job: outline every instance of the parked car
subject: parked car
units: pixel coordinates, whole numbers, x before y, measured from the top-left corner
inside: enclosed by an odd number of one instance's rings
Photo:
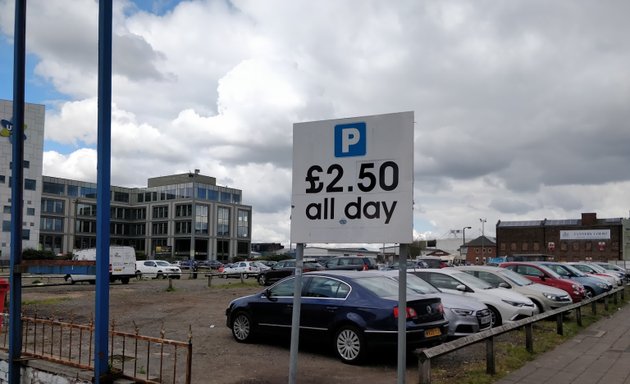
[[[459,266],[458,269],[470,274],[486,282],[496,288],[499,287],[511,289],[527,297],[535,303],[540,313],[572,304],[572,299],[566,291],[550,286],[535,283],[520,274],[504,268],[489,266]]]
[[[600,266],[604,268],[609,271],[615,271],[623,274],[626,281],[630,280],[630,274],[628,270],[618,265],[610,263],[602,262],[590,262],[592,263]]]
[[[249,261],[241,261],[226,265],[225,265],[221,271],[221,277],[225,278],[234,277],[242,277],[247,280],[250,276],[257,276],[260,271],[259,267],[255,265],[255,262]]]
[[[362,256],[339,256],[337,257],[333,257],[327,260],[324,265],[325,269],[340,270],[361,270],[378,269],[376,259],[372,257]]]
[[[444,268],[449,266],[447,261],[442,260],[440,257],[436,256],[421,256],[416,258],[417,261],[421,261],[425,263],[428,267],[429,268]]]
[[[265,286],[270,285],[281,279],[294,274],[295,272],[296,260],[292,259],[279,261],[270,268],[264,271],[261,271],[257,278],[260,285]],[[312,271],[323,270],[324,268],[321,264],[314,262],[305,262],[303,264],[303,272],[308,272]]]
[[[618,274],[611,271],[607,272],[604,268],[597,265],[584,262],[569,262],[568,264],[577,269],[584,274],[589,275],[600,278],[606,281],[614,286],[619,286],[623,285],[623,281],[622,277]]]
[[[613,286],[605,281],[598,278],[586,275],[575,268],[565,263],[555,262],[538,262],[553,270],[561,276],[578,282],[582,284],[586,291],[586,296],[589,297],[596,296],[612,289]]]
[[[437,287],[444,292],[456,294],[466,297],[475,299],[485,304],[491,310],[493,326],[498,326],[502,324],[517,320],[534,315],[538,313],[538,309],[530,299],[516,292],[503,288],[494,288],[489,284],[465,272],[452,268],[442,268],[440,269],[419,269],[411,273],[419,277]]]
[[[398,284],[385,276],[372,273],[339,270],[311,272],[303,274],[300,333],[300,340],[327,342],[332,346],[337,356],[345,363],[360,363],[370,351],[380,347],[393,347],[397,345],[398,315],[406,317],[406,339],[408,348],[438,344],[445,340],[448,330],[448,323],[444,318],[443,307],[439,298],[412,294],[407,296],[407,307],[403,312],[398,309]],[[226,311],[226,323],[237,342],[250,342],[257,334],[290,333],[292,321],[292,311],[287,309],[293,305],[295,277],[289,277],[258,293],[239,298],[230,302]]]
[[[533,282],[558,288],[563,290],[569,294],[574,302],[582,301],[586,296],[586,292],[584,287],[581,283],[567,279],[565,279],[549,268],[536,262],[504,262],[499,264],[499,267],[505,268],[511,270],[524,276]]]
[[[136,276],[139,278],[143,277],[160,278],[172,278],[179,279],[181,276],[181,269],[177,266],[163,260],[146,260],[142,261],[136,261]]]
[[[442,292],[436,287],[411,273],[407,273],[406,279],[407,287],[416,293],[423,295],[436,296],[441,299],[444,310],[445,318],[449,321],[448,334],[449,338],[467,336],[491,328],[492,324],[492,314],[486,305],[475,299],[462,297],[458,295]],[[377,272],[398,281],[399,276],[399,271],[395,270]]]
[[[208,269],[217,270],[224,264],[217,260],[204,260],[199,262],[199,268],[204,268]]]

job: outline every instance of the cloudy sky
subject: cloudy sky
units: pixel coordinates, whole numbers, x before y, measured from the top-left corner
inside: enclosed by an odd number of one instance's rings
[[[243,190],[243,203],[253,206],[253,241],[289,244],[293,123],[407,111],[415,112],[414,237],[441,238],[470,225],[466,237],[481,235],[483,217],[486,235],[494,235],[497,220],[576,219],[583,212],[596,212],[599,217],[627,217],[630,207],[630,22],[630,1],[442,1],[297,0],[115,1],[114,6],[112,146],[112,184],[145,187],[147,178],[200,169],[202,174],[216,177],[218,183]],[[46,105],[45,175],[96,181],[97,0],[28,0],[27,18],[27,101]],[[12,99],[13,0],[0,0],[0,98]]]

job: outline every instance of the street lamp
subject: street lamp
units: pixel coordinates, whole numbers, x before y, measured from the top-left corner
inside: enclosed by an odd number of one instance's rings
[[[465,239],[465,233],[466,229],[472,229],[472,227],[468,226],[467,227],[463,227],[462,231],[463,235],[462,251],[465,247],[466,242]],[[460,250],[460,256],[462,252]]]
[[[482,236],[481,243],[482,257],[482,261],[483,259],[485,264],[485,260],[484,251],[485,253],[484,246],[484,239],[485,237],[484,226],[487,220],[485,219],[487,218],[481,218],[479,219],[482,225]]]

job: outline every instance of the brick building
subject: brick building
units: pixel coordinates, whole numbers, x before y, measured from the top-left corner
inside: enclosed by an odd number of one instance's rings
[[[624,260],[624,245],[628,240],[623,238],[627,231],[625,227],[627,221],[621,218],[608,218],[598,219],[596,213],[582,213],[581,219],[516,221],[499,221],[496,226],[496,234],[497,252],[499,257],[528,254],[540,254],[552,256],[556,261],[573,261],[584,260],[603,261]]]
[[[497,254],[497,249],[495,239],[489,237],[485,236],[480,236],[466,243],[466,263],[471,264],[484,264],[491,258],[495,258]]]

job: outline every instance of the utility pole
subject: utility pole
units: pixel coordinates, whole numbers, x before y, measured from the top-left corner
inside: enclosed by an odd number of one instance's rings
[[[485,255],[484,257],[485,252],[484,243],[485,237],[485,233],[484,229],[486,220],[487,222],[486,218],[480,218],[480,220],[482,227],[482,234],[481,245],[482,259],[483,260],[485,265]]]

